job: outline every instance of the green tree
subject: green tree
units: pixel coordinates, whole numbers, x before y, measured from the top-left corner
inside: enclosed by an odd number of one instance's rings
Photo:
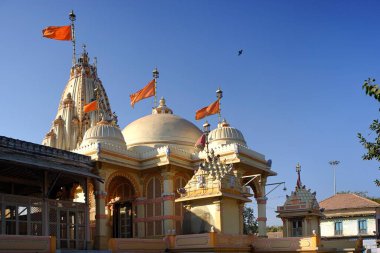
[[[283,226],[271,226],[267,227],[267,232],[282,232],[283,230]]]
[[[369,128],[375,135],[373,139],[369,140],[360,133],[358,133],[358,137],[360,142],[367,151],[363,156],[362,155],[363,160],[376,160],[380,162],[380,124],[378,119],[374,119],[372,123]],[[380,89],[378,85],[374,83],[376,79],[370,78],[364,82],[362,87],[365,91],[366,95],[370,96],[380,102]],[[377,186],[380,186],[380,182],[377,178],[374,182],[375,182]]]
[[[258,232],[258,226],[256,218],[254,217],[254,213],[253,208],[245,206],[244,205],[243,214],[243,233],[246,234],[254,234]]]

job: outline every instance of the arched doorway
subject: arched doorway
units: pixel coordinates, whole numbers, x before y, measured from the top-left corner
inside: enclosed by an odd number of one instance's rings
[[[121,176],[117,176],[112,179],[109,185],[109,193],[107,202],[110,207],[112,218],[112,234],[113,238],[133,238],[133,222],[134,206],[131,204],[135,196],[135,191],[131,182],[126,178]]]

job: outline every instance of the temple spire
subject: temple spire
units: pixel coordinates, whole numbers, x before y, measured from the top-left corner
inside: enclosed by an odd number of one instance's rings
[[[157,67],[153,70],[152,74],[153,72],[153,77],[155,81],[154,88],[154,108],[158,107],[157,106],[157,80],[159,77],[159,72],[157,68]]]
[[[296,171],[298,175],[297,184],[297,188],[301,188],[302,186],[300,173],[301,171],[301,167],[299,163],[298,164],[297,162]]]
[[[220,101],[223,96],[223,92],[220,88],[220,86],[216,92],[216,96],[219,102],[219,106],[218,119],[218,123],[221,123],[221,103]]]
[[[76,51],[75,40],[76,42],[75,37],[75,28],[74,21],[76,20],[76,16],[73,11],[73,9],[69,15],[69,19],[71,20],[71,26],[72,36],[72,40],[71,38],[73,45],[73,52],[72,65],[74,66],[76,63]]]

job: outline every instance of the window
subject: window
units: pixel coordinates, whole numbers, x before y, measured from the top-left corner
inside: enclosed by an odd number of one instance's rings
[[[179,202],[175,203],[175,214],[177,217],[181,217],[181,220],[177,220],[176,223],[176,233],[178,234],[182,234],[182,221],[184,214],[185,211],[184,210],[182,202]],[[177,189],[182,188],[186,186],[186,180],[182,177],[177,177],[175,180],[175,197],[179,199],[180,195],[177,191]]]
[[[367,220],[359,220],[358,223],[359,234],[367,234]]]
[[[293,220],[292,223],[292,227],[291,236],[294,237],[301,237],[302,235],[302,220]]]
[[[343,226],[341,221],[337,222],[335,222],[334,227],[334,235],[342,235],[343,233]]]
[[[162,201],[161,196],[162,194],[161,183],[158,177],[152,177],[148,182],[146,187],[147,197],[147,202],[145,208],[145,217],[152,219],[146,223],[146,236],[149,237],[155,236],[163,234],[163,220],[156,218],[161,216],[163,212]]]

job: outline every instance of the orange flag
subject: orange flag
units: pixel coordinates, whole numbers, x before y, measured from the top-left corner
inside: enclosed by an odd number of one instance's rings
[[[57,40],[65,40],[69,41],[72,40],[72,36],[71,27],[70,25],[66,26],[50,26],[42,30],[43,36],[44,37]]]
[[[97,100],[93,101],[87,104],[83,107],[83,111],[86,113],[97,110],[97,101],[95,101]]]
[[[212,115],[218,113],[219,113],[220,109],[219,104],[219,98],[218,100],[214,102],[208,106],[201,109],[197,111],[196,110],[196,114],[195,119],[198,120],[210,115]]]
[[[133,94],[130,95],[131,106],[134,107],[134,104],[141,100],[155,95],[155,79],[154,79],[151,81],[142,89]]]

